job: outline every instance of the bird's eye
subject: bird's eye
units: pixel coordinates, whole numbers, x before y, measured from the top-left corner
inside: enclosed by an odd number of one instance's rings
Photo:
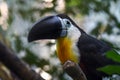
[[[70,25],[70,22],[68,21],[65,22],[67,23],[65,24]]]
[[[71,26],[71,22],[67,19],[64,19],[64,22],[66,27],[70,27]]]

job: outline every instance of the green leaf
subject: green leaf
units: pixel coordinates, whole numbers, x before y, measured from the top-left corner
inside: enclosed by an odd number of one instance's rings
[[[118,53],[114,50],[111,50],[107,52],[106,55],[107,57],[117,62],[120,62],[120,54]]]
[[[120,66],[116,65],[110,65],[100,68],[96,69],[103,72],[104,72],[109,75],[116,74],[120,74]]]
[[[74,1],[76,0],[71,0],[69,5],[72,6],[77,6],[78,4],[78,2],[79,0]]]

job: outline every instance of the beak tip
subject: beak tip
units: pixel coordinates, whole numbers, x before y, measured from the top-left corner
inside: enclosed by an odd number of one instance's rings
[[[31,34],[31,30],[28,35],[27,41],[30,42],[34,41],[34,36]]]
[[[28,42],[32,42],[32,40],[28,39]]]
[[[32,40],[30,36],[28,36],[28,42],[32,42]]]

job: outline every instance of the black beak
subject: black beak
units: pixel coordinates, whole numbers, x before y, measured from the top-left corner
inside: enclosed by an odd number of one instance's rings
[[[61,29],[62,31],[62,26],[60,21],[58,17],[56,16],[51,16],[47,17],[35,23],[32,28],[30,32],[29,31],[28,40],[29,42],[41,39],[58,39],[56,38],[60,37]]]

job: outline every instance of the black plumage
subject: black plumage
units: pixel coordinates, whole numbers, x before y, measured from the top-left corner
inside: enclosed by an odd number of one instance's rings
[[[71,18],[66,15],[62,14],[58,14],[60,15],[56,15],[64,19],[66,18],[70,20],[74,26],[78,28],[81,33],[81,35],[76,46],[78,46],[80,54],[81,55],[80,58],[79,64],[86,76],[88,80],[102,80],[103,77],[108,76],[110,76],[102,72],[97,70],[97,68],[103,67],[107,65],[117,65],[119,64],[120,66],[120,63],[115,62],[112,60],[107,58],[105,55],[107,51],[112,50],[112,48],[104,42],[93,37],[89,35],[80,28]]]

